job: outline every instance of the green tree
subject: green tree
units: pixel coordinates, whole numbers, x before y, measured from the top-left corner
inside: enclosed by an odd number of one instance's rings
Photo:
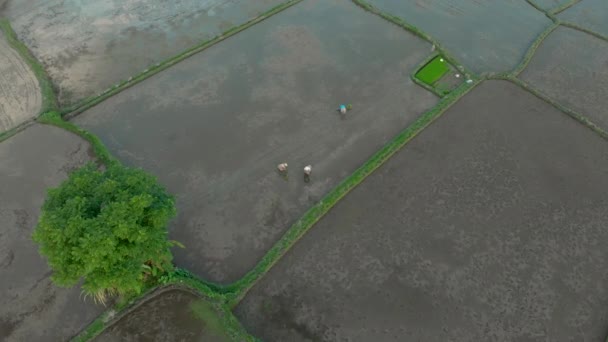
[[[168,240],[167,223],[176,215],[174,200],[157,182],[155,178],[138,169],[131,169],[114,163],[103,172],[90,164],[74,172],[58,188],[50,189],[42,210],[41,216],[33,235],[33,240],[39,244],[40,253],[47,258],[53,272],[52,279],[55,284],[62,287],[71,287],[83,279],[83,291],[104,303],[108,295],[126,295],[140,293],[147,281],[173,269],[170,248],[178,242]]]

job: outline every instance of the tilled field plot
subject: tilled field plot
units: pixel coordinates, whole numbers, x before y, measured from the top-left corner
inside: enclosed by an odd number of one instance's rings
[[[237,35],[114,97],[76,118],[75,122],[99,135],[115,155],[130,165],[137,165],[154,173],[177,197],[178,216],[171,228],[171,238],[182,241],[188,248],[175,250],[176,263],[209,280],[225,283],[234,281],[250,270],[286,229],[312,205],[401,130],[437,102],[437,97],[410,81],[409,74],[430,52],[431,45],[345,0],[313,1],[303,2]],[[277,164],[287,162],[290,168],[287,181],[277,173]],[[312,163],[313,175],[310,184],[303,181],[303,166]],[[353,103],[353,110],[342,116],[336,111],[340,103]]]
[[[31,236],[48,188],[56,186],[67,177],[67,173],[90,160],[88,143],[72,134],[55,127],[35,125],[0,144],[0,340],[14,342],[28,341],[33,342],[64,341],[75,335],[103,311],[103,307],[94,305],[90,299],[85,301],[82,297],[79,288],[68,289],[58,288],[50,281],[51,272],[46,261],[39,255],[37,245],[32,241]]]
[[[531,62],[519,77],[557,102],[579,112],[604,129],[608,131],[608,43],[591,35],[569,28],[559,27],[545,40],[535,54]]]
[[[17,52],[9,46],[2,32],[0,32],[0,133],[15,127],[37,115],[40,110],[42,99],[37,79],[26,63],[21,58]]]
[[[19,37],[45,66],[51,78],[60,90],[59,97],[61,104],[67,105],[88,96],[97,94],[114,84],[127,79],[154,64],[179,53],[189,47],[218,35],[235,26],[241,24],[286,1],[280,0],[182,0],[178,1],[166,0],[131,1],[117,0],[89,1],[81,0],[8,0],[0,10],[0,17],[5,16],[10,20]]]
[[[578,340],[598,341],[605,339],[608,316],[608,253],[606,249],[608,210],[608,142],[548,104],[506,81],[486,81],[463,98],[345,198],[292,248],[248,294],[236,310],[237,315],[249,331],[266,341],[456,341]]]
[[[401,1],[389,0],[365,0],[369,3],[386,13],[400,18],[435,38],[451,52],[462,63],[475,72],[506,72],[511,70],[520,62],[530,45],[536,38],[551,22],[546,16],[524,1],[488,0],[484,1],[474,0]]]

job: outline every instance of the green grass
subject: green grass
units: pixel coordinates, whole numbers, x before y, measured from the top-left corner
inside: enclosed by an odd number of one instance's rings
[[[57,102],[53,86],[44,68],[37,60],[28,49],[18,38],[7,19],[0,19],[0,30],[2,30],[9,45],[18,52],[21,57],[28,65],[38,80],[42,97],[42,106],[39,114],[51,111],[57,110]]]
[[[480,81],[476,80],[471,84],[463,84],[441,100],[435,107],[424,114],[381,149],[353,173],[332,190],[319,202],[307,211],[283,236],[268,252],[256,266],[241,279],[221,289],[225,294],[230,307],[234,307],[245,295],[250,288],[273,267],[292,246],[341,199],[371,174],[420,132],[429,125],[454,103],[477,85]]]
[[[446,59],[442,56],[438,55],[420,69],[416,74],[416,78],[429,85],[432,86],[444,75],[450,70],[450,66]]]

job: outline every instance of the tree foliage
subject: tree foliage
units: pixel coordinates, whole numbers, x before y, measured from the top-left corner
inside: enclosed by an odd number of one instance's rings
[[[42,210],[40,219],[32,237],[39,245],[41,254],[46,257],[53,272],[52,279],[57,286],[71,287],[83,279],[83,290],[103,302],[108,294],[129,294],[141,292],[146,280],[172,269],[170,248],[175,242],[168,241],[166,228],[169,220],[175,216],[174,200],[157,182],[155,178],[138,169],[130,169],[114,163],[103,172],[90,164],[72,173],[58,188],[50,189]]]

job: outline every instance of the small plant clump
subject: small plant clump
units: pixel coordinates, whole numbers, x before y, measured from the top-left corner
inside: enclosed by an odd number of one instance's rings
[[[74,172],[58,188],[50,189],[42,210],[41,216],[33,235],[33,240],[39,244],[40,253],[46,257],[53,272],[52,279],[57,286],[71,287],[83,280],[82,288],[85,294],[93,296],[96,301],[104,303],[108,297],[116,294],[125,296],[139,294],[149,281],[155,281],[163,274],[173,270],[170,248],[178,243],[167,239],[167,224],[176,214],[174,199],[157,182],[155,178],[141,170],[128,168],[116,163],[109,165],[103,172],[91,163]]]

